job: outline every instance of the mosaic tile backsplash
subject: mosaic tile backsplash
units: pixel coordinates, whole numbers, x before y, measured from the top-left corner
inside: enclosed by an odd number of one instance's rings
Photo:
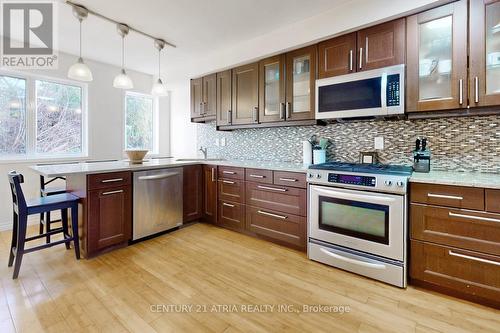
[[[247,160],[302,162],[302,142],[315,134],[320,138],[330,139],[327,155],[328,160],[351,162],[358,162],[360,151],[374,151],[374,137],[384,137],[384,149],[378,152],[380,162],[412,165],[412,152],[417,137],[427,137],[432,154],[431,167],[436,170],[463,171],[474,171],[500,173],[500,114],[491,116],[458,117],[448,118],[408,120],[364,121],[334,123],[324,126],[287,127],[236,130],[231,132],[215,131],[215,122],[197,125],[197,144],[208,148],[209,156],[228,159]],[[228,144],[224,147],[215,144],[217,138],[226,138]]]

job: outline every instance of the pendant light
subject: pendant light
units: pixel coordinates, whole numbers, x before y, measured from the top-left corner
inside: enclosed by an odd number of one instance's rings
[[[76,63],[71,66],[68,71],[68,78],[80,81],[89,82],[93,80],[92,72],[89,68],[84,62],[82,58],[82,22],[88,15],[88,10],[82,6],[72,5],[74,15],[79,21],[79,57]]]
[[[124,24],[118,24],[117,29],[122,39],[122,53],[121,72],[114,78],[113,85],[115,88],[124,89],[133,89],[133,83],[130,77],[126,73],[124,63],[124,42],[125,36],[127,36],[129,32],[129,27]]]
[[[158,50],[158,80],[153,84],[152,91],[152,95],[157,96],[167,96],[168,94],[167,88],[165,84],[164,85],[161,79],[161,72],[160,68],[161,64],[161,51],[165,46],[166,42],[160,39],[156,39],[155,42],[155,46]]]

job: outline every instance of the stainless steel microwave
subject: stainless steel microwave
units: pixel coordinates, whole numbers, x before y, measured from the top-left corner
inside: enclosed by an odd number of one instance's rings
[[[316,80],[316,119],[326,119],[345,118],[385,116],[403,114],[405,109],[404,83],[405,71],[405,66],[402,64],[389,67],[366,71],[328,78]]]

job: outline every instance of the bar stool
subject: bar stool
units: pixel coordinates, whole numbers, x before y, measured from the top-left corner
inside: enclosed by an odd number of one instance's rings
[[[50,196],[55,195],[66,193],[66,187],[45,187],[55,181],[59,179],[64,181],[67,179],[64,177],[56,177],[49,179],[51,180],[46,181],[44,176],[40,174],[40,196],[41,198]],[[40,235],[44,233],[44,224],[47,232],[52,231],[51,227],[51,223],[61,222],[61,219],[51,220],[51,212],[46,212],[44,213],[40,213],[39,233]],[[50,243],[50,234],[46,238],[46,243]],[[59,230],[62,228],[58,228],[54,230]]]
[[[20,184],[24,183],[24,176],[12,170],[8,175],[11,190],[13,205],[13,225],[11,245],[8,264],[10,268],[14,262],[13,280],[18,277],[23,255],[35,251],[65,243],[67,249],[70,249],[70,242],[73,241],[76,258],[80,260],[80,254],[78,232],[78,202],[79,198],[71,194],[66,193],[37,198],[27,202],[25,198]],[[27,221],[29,215],[41,214],[54,211],[61,210],[62,223],[62,227],[55,230],[47,231],[46,233],[31,237],[26,238]],[[54,235],[59,233],[63,233],[63,239],[56,241],[29,248],[25,248],[25,243],[34,240],[45,237]],[[68,209],[71,209],[72,236],[69,234],[68,223]]]

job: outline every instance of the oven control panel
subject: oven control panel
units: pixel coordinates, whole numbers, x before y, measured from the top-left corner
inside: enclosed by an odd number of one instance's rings
[[[333,173],[328,173],[328,182],[332,183],[347,184],[354,185],[363,186],[376,187],[376,177],[367,176],[353,175]]]

